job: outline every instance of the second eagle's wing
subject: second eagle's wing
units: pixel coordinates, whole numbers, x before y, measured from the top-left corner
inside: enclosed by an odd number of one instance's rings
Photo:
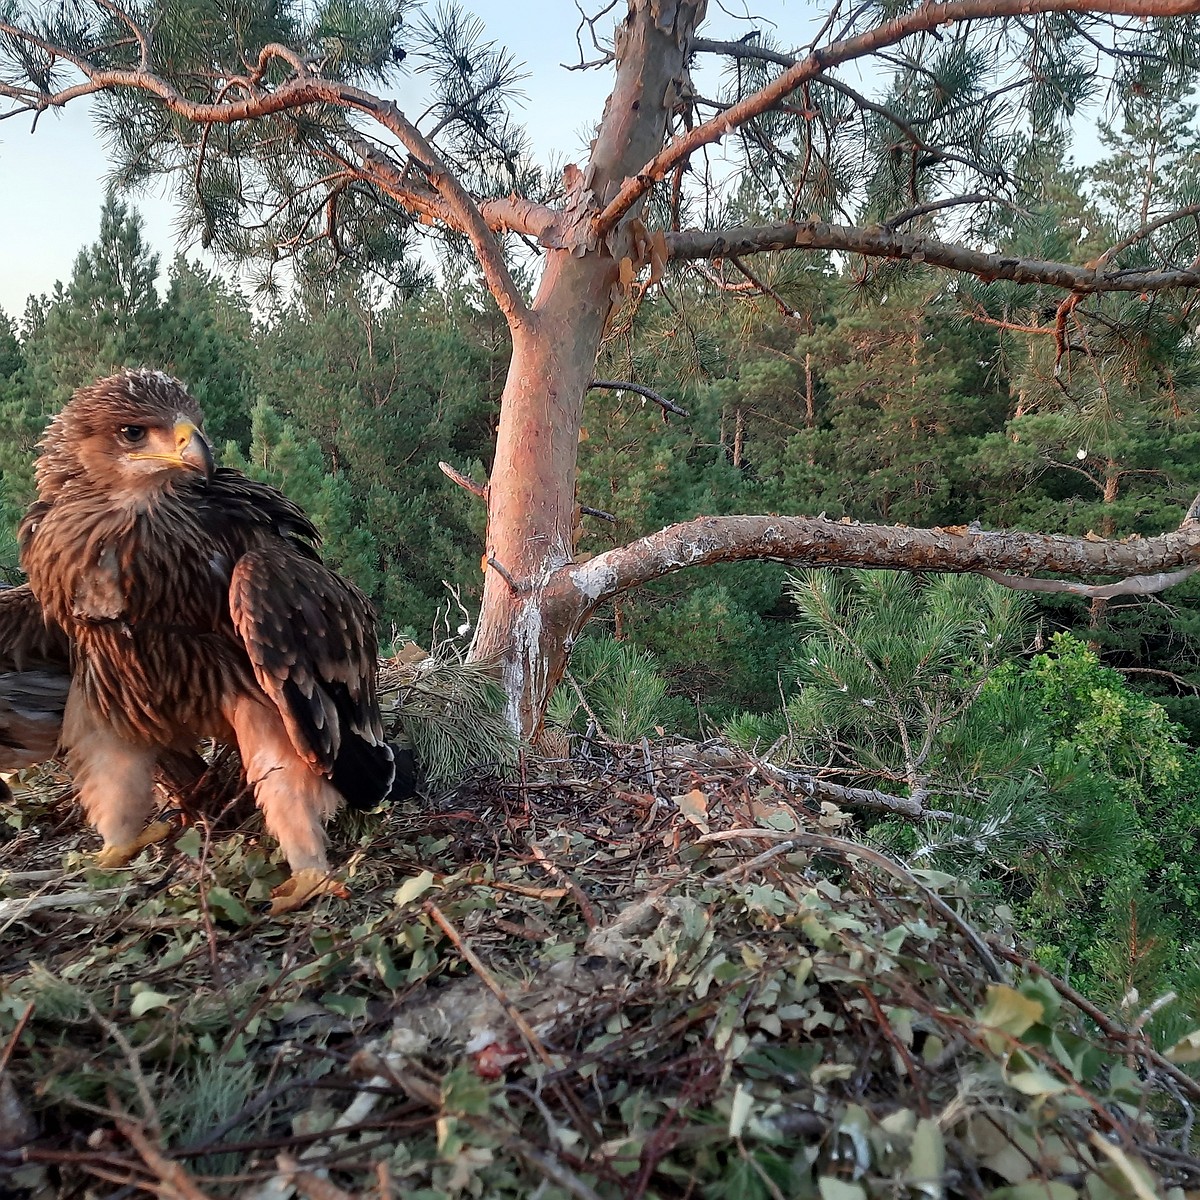
[[[16,771],[52,758],[56,753],[71,676],[69,641],[57,626],[47,625],[39,604],[27,584],[0,590],[0,772]]]

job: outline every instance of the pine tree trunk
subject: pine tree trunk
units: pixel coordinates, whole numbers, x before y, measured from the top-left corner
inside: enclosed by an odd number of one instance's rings
[[[639,213],[636,205],[604,238],[588,237],[595,218],[627,177],[636,173],[662,147],[672,98],[682,94],[685,54],[704,0],[661,6],[654,0],[629,0],[629,14],[615,37],[616,79],[586,170],[567,169],[568,194],[563,238],[573,248],[549,251],[530,315],[513,329],[514,351],[502,398],[496,450],[488,491],[488,524],[483,603],[472,655],[498,659],[513,726],[530,738],[538,731],[547,701],[565,669],[571,643],[593,606],[586,595],[551,578],[555,570],[571,562],[578,440],[584,399],[619,282],[621,258],[633,255],[629,226]]]

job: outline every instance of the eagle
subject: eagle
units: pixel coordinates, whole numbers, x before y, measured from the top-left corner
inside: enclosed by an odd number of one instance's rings
[[[319,532],[301,509],[277,490],[215,463],[199,406],[180,381],[156,370],[128,370],[81,388],[50,423],[41,441],[35,472],[37,495],[19,529],[20,561],[48,629],[61,631],[71,646],[72,666],[60,741],[86,817],[101,836],[103,865],[123,865],[158,832],[143,832],[154,811],[153,774],[163,758],[208,738],[236,745],[267,830],[278,842],[293,872],[277,903],[277,911],[339,886],[330,880],[325,824],[344,801],[371,808],[391,791],[397,759],[384,734],[376,692],[377,643],[373,605],[355,585],[322,564]]]

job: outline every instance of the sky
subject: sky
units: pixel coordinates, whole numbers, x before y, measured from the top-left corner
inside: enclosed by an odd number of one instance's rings
[[[75,101],[59,111],[43,115],[32,135],[28,115],[0,123],[0,306],[18,319],[29,295],[50,292],[56,280],[68,281],[77,252],[96,238],[108,167],[104,148],[94,133],[86,101]],[[500,0],[477,0],[467,6],[484,21],[490,38],[507,47],[527,66],[525,117],[538,158],[580,162],[611,83],[611,68],[571,72],[559,65],[579,60],[575,37],[580,14],[571,0],[544,0],[536,6],[537,20],[530,20],[531,6]],[[753,28],[776,29],[784,41],[799,43],[812,34],[812,12],[806,0],[754,0],[754,22],[734,18],[740,7],[737,1],[713,6],[704,30],[709,37],[740,36]],[[146,240],[159,253],[164,268],[179,249],[194,257],[199,249],[177,244],[173,205],[161,190],[158,194],[135,193],[128,197],[144,218]],[[410,117],[422,111],[422,82],[408,75],[397,86],[396,98]]]

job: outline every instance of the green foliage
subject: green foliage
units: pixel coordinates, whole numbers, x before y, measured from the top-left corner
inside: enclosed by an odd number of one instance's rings
[[[924,821],[876,821],[872,836],[913,863],[974,879],[1012,904],[1021,931],[1040,945],[1044,958],[1110,1004],[1148,1002],[1171,988],[1193,1004],[1200,999],[1200,962],[1188,942],[1200,916],[1200,872],[1196,855],[1200,826],[1200,759],[1159,704],[1135,691],[1082,642],[1064,633],[1054,635],[1049,651],[1019,660],[1029,607],[1017,594],[979,579],[813,570],[792,578],[789,589],[799,611],[792,691],[779,713],[743,716],[725,726],[728,738],[781,765],[888,795],[919,798],[931,813]],[[1153,1026],[1161,1039],[1178,1032],[1181,1013],[1168,1010]]]
[[[626,643],[607,638],[587,637],[578,642],[572,652],[567,677],[554,692],[547,716],[553,724],[582,730],[591,726],[593,731],[622,743],[633,742],[653,733],[667,717],[666,682],[657,672],[652,657]]]
[[[1190,944],[1200,916],[1200,868],[1196,854],[1200,833],[1200,758],[1159,704],[1132,690],[1119,673],[1101,665],[1095,652],[1076,639],[1056,634],[1049,652],[1035,657],[1023,674],[1028,692],[1044,714],[1052,747],[1060,756],[1070,756],[1072,773],[1087,786],[1079,801],[1115,807],[1122,819],[1120,840],[1085,879],[1078,899],[1044,888],[1026,916],[1042,940],[1057,943],[1050,960],[1069,964],[1090,990],[1114,1004],[1136,988],[1146,1003],[1173,985],[1194,1005],[1200,998],[1200,962]]]
[[[781,713],[786,734],[776,751],[783,760],[819,766],[852,782],[904,794],[960,795],[979,789],[1020,761],[1020,713],[1002,697],[980,707],[980,696],[997,667],[1022,644],[1030,606],[1016,593],[977,577],[940,575],[927,578],[889,572],[811,570],[789,577],[788,592],[797,609],[796,640],[789,675],[795,686]]]

